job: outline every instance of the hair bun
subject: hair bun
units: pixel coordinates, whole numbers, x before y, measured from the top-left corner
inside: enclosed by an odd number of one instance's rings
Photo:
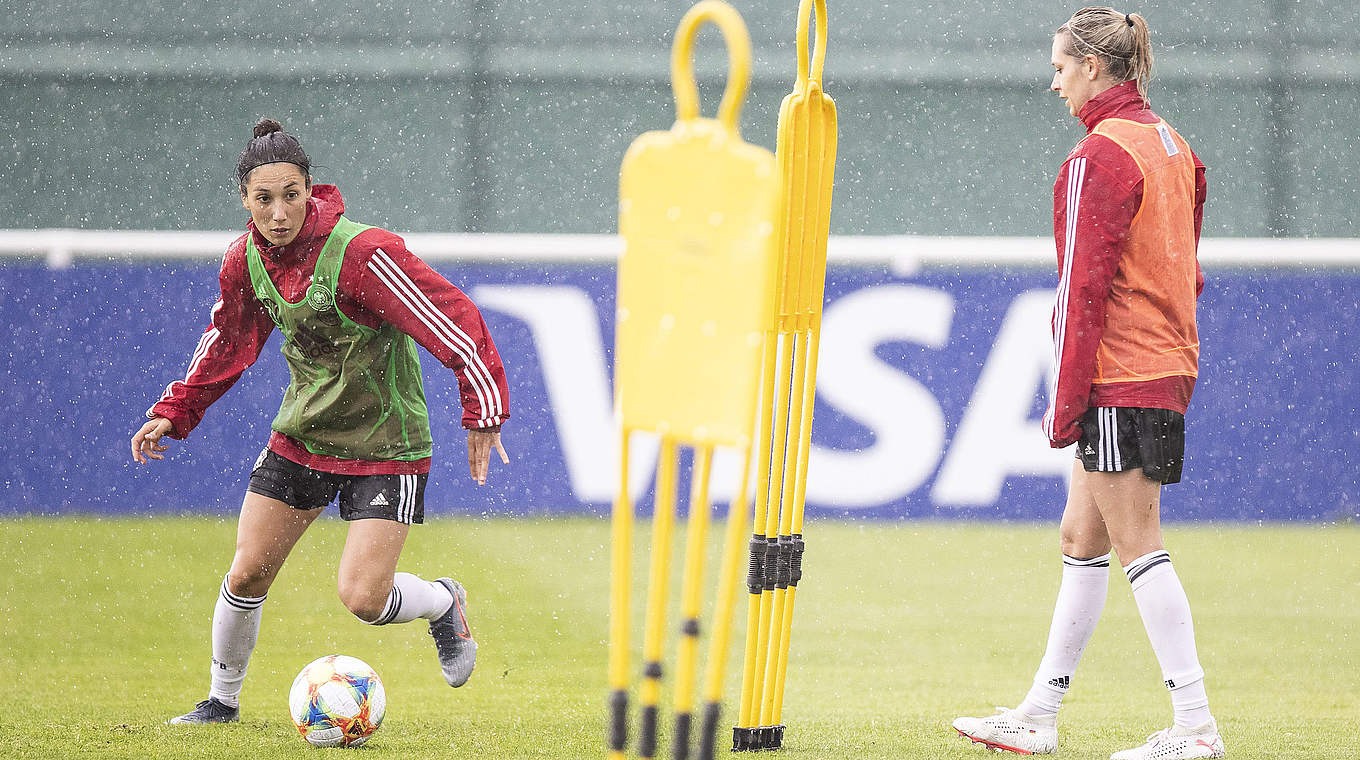
[[[267,118],[261,118],[256,124],[253,129],[253,138],[259,138],[277,132],[282,132],[283,128],[279,122],[275,120]]]

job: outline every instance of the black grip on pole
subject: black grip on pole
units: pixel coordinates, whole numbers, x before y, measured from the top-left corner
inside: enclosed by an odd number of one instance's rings
[[[760,594],[764,586],[764,559],[766,544],[764,535],[757,535],[752,537],[749,544],[750,552],[750,562],[747,582],[749,594]]]
[[[692,713],[677,713],[675,718],[672,751],[672,760],[688,760],[690,747],[690,737],[692,721]]]
[[[609,734],[609,747],[612,751],[621,752],[625,751],[627,740],[627,693],[624,689],[611,692],[609,700],[610,717]]]
[[[658,707],[653,705],[643,707],[641,718],[641,724],[638,751],[641,758],[656,758]]]
[[[805,543],[801,534],[793,534],[791,537],[791,549],[790,576],[789,585],[796,587],[799,581],[802,577],[802,561],[805,548]]]
[[[717,702],[709,702],[704,707],[701,722],[698,749],[698,760],[714,760],[714,756],[718,724],[720,719],[721,705]]]
[[[765,554],[764,582],[763,590],[772,591],[776,588],[776,583],[778,575],[778,565],[779,549],[777,537],[766,539]]]
[[[785,726],[781,724],[771,728],[771,732],[768,739],[768,743],[764,748],[768,750],[779,750],[782,746],[782,741],[784,736]]]
[[[756,745],[753,749],[760,750],[774,749],[774,727],[768,726],[757,728]]]
[[[752,728],[734,727],[733,732],[733,752],[748,751],[754,751],[758,749],[757,734],[758,729]]]
[[[689,637],[697,638],[700,634],[700,621],[696,618],[689,618],[684,620],[680,629],[682,635]]]
[[[789,586],[791,570],[792,541],[791,536],[782,535],[777,538],[778,545],[776,588],[785,589]]]

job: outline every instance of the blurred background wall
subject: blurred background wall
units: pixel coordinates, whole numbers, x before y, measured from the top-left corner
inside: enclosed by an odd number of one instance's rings
[[[673,119],[668,72],[670,39],[689,1],[630,2],[355,0],[299,3],[117,0],[0,0],[0,119],[10,155],[0,165],[0,228],[229,229],[244,223],[230,174],[256,118],[271,115],[300,137],[316,165],[316,180],[340,184],[354,217],[401,231],[606,232],[614,230],[617,169],[626,145],[642,131],[667,128]],[[1050,34],[1080,3],[928,3],[897,0],[828,0],[830,28],[825,86],[839,104],[842,134],[832,232],[843,234],[1047,235],[1051,184],[1064,155],[1084,132],[1048,88]],[[1206,236],[1356,236],[1356,176],[1360,171],[1360,59],[1353,42],[1360,6],[1348,0],[1158,0],[1119,8],[1143,13],[1152,25],[1157,62],[1152,106],[1182,132],[1211,169]],[[794,76],[795,0],[732,0],[749,24],[755,52],[754,80],[741,123],[747,139],[773,148],[776,111]],[[699,73],[706,111],[712,113],[724,82],[725,56],[716,30],[702,32]]]
[[[0,146],[0,229],[240,230],[246,222],[231,172],[257,118],[271,115],[304,141],[318,181],[340,184],[353,218],[400,232],[608,233],[616,228],[617,169],[628,144],[643,131],[669,128],[674,118],[669,79],[670,39],[690,0],[628,2],[315,0],[294,3],[118,0],[0,1]],[[1157,63],[1152,105],[1187,137],[1211,170],[1206,236],[1354,238],[1330,243],[1282,240],[1269,267],[1250,264],[1244,244],[1218,260],[1202,303],[1203,366],[1188,443],[1187,487],[1169,490],[1162,507],[1167,518],[1353,520],[1360,516],[1360,471],[1334,452],[1360,442],[1357,405],[1360,280],[1354,175],[1360,174],[1360,56],[1351,40],[1360,24],[1360,5],[1316,0],[1155,1],[1129,7],[1151,20]],[[835,265],[828,271],[828,350],[841,352],[821,376],[809,498],[816,513],[873,516],[1051,518],[1060,510],[1068,455],[1050,452],[1038,431],[1049,352],[1046,324],[1052,289],[1051,252],[1019,267],[996,258],[992,237],[945,241],[966,265],[928,268]],[[165,260],[118,256],[39,260],[23,251],[0,262],[0,437],[21,443],[0,460],[1,513],[234,511],[244,471],[261,446],[287,370],[272,348],[162,468],[133,468],[126,441],[166,382],[181,376],[217,293],[217,256]],[[840,107],[840,145],[831,228],[837,235],[1016,236],[1049,245],[1052,178],[1084,130],[1048,88],[1050,35],[1080,4],[828,0],[831,34],[824,82]],[[504,356],[510,357],[514,420],[506,432],[519,462],[484,489],[463,489],[456,415],[440,414],[433,514],[606,510],[612,477],[578,467],[612,445],[608,383],[614,271],[604,262],[544,263],[527,258],[438,264],[479,302]],[[773,149],[778,103],[792,87],[797,0],[731,0],[749,23],[756,65],[741,124],[747,139]],[[725,83],[726,57],[716,30],[702,32],[697,70],[706,113],[713,114]],[[426,363],[432,409],[456,409],[453,375]],[[46,424],[41,456],[26,455],[36,419]],[[1330,267],[1302,250],[1344,249]]]

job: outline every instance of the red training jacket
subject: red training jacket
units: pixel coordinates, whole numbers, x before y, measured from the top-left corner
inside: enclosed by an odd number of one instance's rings
[[[500,357],[478,309],[468,297],[408,250],[400,237],[377,227],[360,233],[348,244],[340,270],[336,296],[338,308],[354,322],[376,329],[385,321],[407,334],[458,376],[463,424],[467,429],[497,426],[509,418],[507,381]],[[220,273],[221,296],[211,310],[211,323],[198,342],[184,379],[169,383],[162,396],[147,412],[147,417],[164,417],[172,422],[171,438],[183,439],[197,426],[209,406],[224,394],[257,359],[275,325],[255,294],[247,266],[246,235],[252,235],[268,274],[282,297],[294,302],[302,298],[310,284],[318,256],[345,207],[339,189],[330,185],[314,185],[301,232],[290,245],[273,247],[249,221],[246,233],[227,248]],[[269,449],[295,462],[320,471],[341,474],[409,474],[429,472],[429,458],[407,462],[348,460],[311,453],[300,443],[275,431],[268,442]]]
[[[1053,448],[1062,448],[1079,440],[1081,416],[1092,406],[1163,408],[1185,413],[1196,378],[1179,375],[1138,382],[1093,385],[1112,284],[1118,272],[1129,231],[1143,204],[1143,175],[1133,157],[1107,136],[1090,133],[1106,118],[1118,118],[1150,125],[1161,121],[1138,92],[1135,80],[1107,89],[1086,103],[1078,114],[1089,133],[1068,155],[1054,185],[1054,235],[1060,273],[1068,272],[1060,284],[1053,317],[1055,351],[1054,381],[1043,426]],[[1206,190],[1205,165],[1191,153],[1195,168],[1193,210],[1194,235],[1196,247],[1200,236]],[[1196,295],[1203,291],[1204,279],[1196,262]]]

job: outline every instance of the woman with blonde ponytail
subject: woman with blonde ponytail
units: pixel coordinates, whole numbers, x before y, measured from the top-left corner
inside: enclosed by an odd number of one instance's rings
[[[1105,605],[1112,549],[1126,574],[1173,705],[1174,725],[1151,735],[1143,745],[1111,754],[1112,760],[1168,760],[1224,757],[1224,744],[1209,709],[1188,600],[1162,541],[1159,512],[1161,485],[1179,482],[1183,465],[1185,415],[1199,369],[1195,307],[1204,282],[1196,257],[1206,191],[1205,169],[1182,137],[1149,108],[1147,96],[1153,61],[1148,25],[1142,15],[1090,6],[1075,13],[1053,36],[1051,59],[1055,72],[1051,87],[1089,132],[1066,157],[1054,186],[1054,232],[1059,273],[1053,318],[1054,372],[1043,428],[1053,448],[1077,445],[1060,533],[1063,571],[1046,649],[1028,694],[1018,706],[984,718],[959,717],[952,725],[960,735],[992,748],[1026,754],[1048,754],[1057,748],[1056,715]]]

